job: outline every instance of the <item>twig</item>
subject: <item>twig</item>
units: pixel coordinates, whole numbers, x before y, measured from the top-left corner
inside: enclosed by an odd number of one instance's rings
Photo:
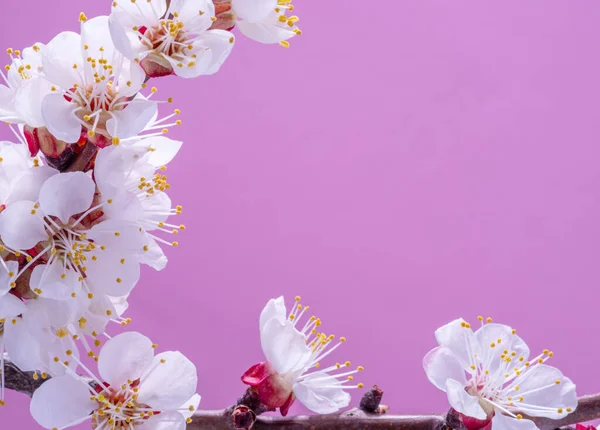
[[[377,411],[369,412],[357,408],[337,414],[287,417],[277,417],[255,416],[250,420],[254,423],[245,428],[253,430],[313,430],[317,429],[338,430],[381,430],[385,429],[406,430],[447,430],[451,428],[445,415],[391,415],[385,414],[386,407],[378,405],[381,398],[379,388],[375,387],[366,393],[361,402],[364,409]],[[191,423],[187,426],[187,430],[231,430],[245,427],[234,426],[234,412],[239,411],[253,413],[244,403],[250,401],[247,394],[240,398],[235,406],[223,410],[209,411],[197,411],[194,415]],[[559,420],[540,418],[533,419],[540,430],[566,429],[577,423],[600,419],[600,393],[580,397],[577,408],[574,412]],[[5,388],[30,395],[45,381],[41,378],[35,379],[32,372],[23,372],[11,363],[5,355]],[[238,416],[238,423],[242,422],[244,417]]]

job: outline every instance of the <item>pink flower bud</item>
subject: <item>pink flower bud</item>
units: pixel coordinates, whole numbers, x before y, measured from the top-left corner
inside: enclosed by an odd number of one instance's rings
[[[242,378],[242,382],[254,388],[258,394],[261,402],[267,409],[274,409],[279,408],[281,415],[286,416],[288,411],[295,399],[292,389],[292,382],[287,380],[277,373],[276,373],[268,362],[262,362],[253,366],[245,372]]]
[[[231,0],[214,0],[215,12],[216,20],[211,27],[211,29],[218,29],[230,31],[235,27],[237,18],[236,12],[232,10]]]
[[[159,55],[152,53],[145,57],[140,63],[140,65],[145,72],[148,77],[153,78],[168,76],[174,73],[173,67],[171,65],[166,59]]]

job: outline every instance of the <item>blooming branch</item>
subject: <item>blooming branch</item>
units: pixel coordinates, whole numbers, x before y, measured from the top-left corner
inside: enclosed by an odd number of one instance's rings
[[[368,412],[360,408],[355,408],[344,412],[335,414],[288,417],[273,417],[259,416],[254,418],[252,430],[272,429],[283,430],[299,430],[319,428],[326,428],[330,430],[348,430],[357,429],[371,430],[385,429],[436,430],[449,429],[462,430],[461,426],[452,421],[452,416],[444,415],[397,415]],[[576,411],[562,419],[556,420],[541,418],[533,419],[540,430],[551,430],[563,427],[573,426],[577,423],[593,420],[600,418],[600,393],[579,397]],[[192,422],[187,426],[187,430],[212,430],[235,429],[234,416],[240,405],[236,405],[223,410],[204,411],[200,410],[196,411],[192,418]],[[13,365],[7,357],[5,361],[5,368],[6,388],[26,394],[30,396],[41,385],[42,379],[34,380],[32,372],[23,372]],[[371,394],[373,390],[368,390],[363,399]]]

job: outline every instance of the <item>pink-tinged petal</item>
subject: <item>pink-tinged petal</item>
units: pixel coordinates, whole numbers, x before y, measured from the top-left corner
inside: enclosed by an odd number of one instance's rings
[[[0,236],[5,245],[11,248],[19,250],[24,250],[32,248],[40,241],[48,239],[48,235],[44,227],[44,222],[39,210],[34,209],[35,202],[29,201],[19,201],[12,204],[0,213]]]
[[[78,279],[79,274],[74,271],[64,267],[62,262],[57,261],[51,264],[41,264],[36,266],[31,273],[30,284],[30,288],[34,291],[42,291],[42,293],[37,293],[41,297],[58,300],[64,300],[70,298],[72,294],[79,285]]]
[[[447,380],[452,379],[460,382],[463,386],[467,386],[467,381],[464,368],[453,353],[447,347],[437,347],[430,351],[423,359],[423,366],[429,380],[439,389],[445,390]]]
[[[168,76],[174,74],[173,66],[168,59],[157,53],[150,53],[144,58],[140,61],[140,65],[148,77],[152,78],[156,78]]]
[[[10,283],[16,280],[16,276],[18,272],[19,264],[15,261],[7,261],[0,265],[0,297],[8,293],[11,289]]]
[[[27,308],[23,301],[11,294],[7,294],[0,297],[0,319],[4,318],[8,319],[20,315],[25,312]]]
[[[232,0],[232,7],[235,11],[237,15],[243,19],[251,22],[265,19],[278,5],[277,0]]]
[[[107,382],[112,386],[120,386],[129,379],[135,380],[141,377],[150,367],[154,356],[154,352],[151,340],[137,332],[125,332],[114,337],[106,342],[99,354],[98,367],[99,373],[103,380]]]
[[[62,94],[50,94],[45,97],[42,102],[42,115],[46,126],[52,135],[56,138],[67,143],[75,143],[79,140],[81,133],[81,124],[75,115],[74,111],[77,107],[77,105],[66,100]]]
[[[450,405],[457,411],[467,416],[481,420],[487,419],[487,415],[480,405],[478,398],[467,393],[464,385],[457,381],[450,379],[446,381],[446,391]]]
[[[273,375],[274,371],[268,362],[262,362],[252,366],[242,375],[241,379],[244,384],[251,386],[256,386],[260,385],[263,381]]]
[[[201,400],[201,396],[198,394],[194,394],[189,400],[178,408],[180,412],[184,417],[184,418],[188,418],[192,416],[195,410],[197,410]],[[192,410],[189,409],[191,408]]]
[[[298,383],[294,384],[293,390],[296,397],[305,406],[313,412],[321,414],[333,413],[349,405],[351,398],[350,394],[345,391],[337,379],[321,379],[330,376],[326,373],[323,373],[311,376]]]
[[[56,85],[65,90],[73,87],[81,81],[79,68],[83,66],[83,58],[81,52],[81,36],[73,32],[62,32],[53,38],[48,44],[42,60],[44,73],[48,81]],[[72,67],[77,64],[77,68]]]
[[[136,98],[131,102],[122,110],[113,112],[114,117],[108,120],[106,126],[110,135],[118,137],[122,139],[133,137],[140,133],[148,125],[155,114],[158,106],[155,102],[144,100],[140,98]]]
[[[89,418],[91,413],[98,407],[98,403],[90,399],[90,390],[85,382],[78,380],[71,376],[60,376],[48,380],[39,388],[34,392],[30,406],[30,412],[38,424],[47,429],[71,427],[71,426],[82,422]]]
[[[90,208],[95,194],[95,185],[93,181],[89,176],[82,172],[70,172],[55,175],[48,179],[41,188],[39,201],[41,208],[45,214],[58,217],[66,225],[71,217],[84,212]]]
[[[261,331],[266,323],[270,320],[274,318],[278,320],[282,325],[287,319],[287,311],[285,305],[284,297],[281,296],[277,298],[270,300],[262,311],[259,320],[259,328]]]
[[[169,351],[157,355],[154,359],[148,373],[142,376],[140,383],[139,391],[138,402],[148,405],[156,410],[167,411],[176,409],[196,393],[197,375],[195,365],[178,351]]]
[[[162,412],[159,414],[151,417],[143,423],[142,427],[146,430],[186,430],[186,422],[184,417],[181,413],[177,412]]]
[[[497,412],[494,416],[491,421],[492,427],[493,430],[538,430],[538,429],[534,422],[530,420],[526,419],[518,419],[507,416],[499,412]]]
[[[276,372],[280,374],[285,374],[305,368],[310,362],[312,356],[309,348],[306,344],[304,335],[294,328],[290,322],[282,323],[276,319],[271,319],[265,323],[260,334],[262,348],[266,358]]]
[[[215,16],[215,10],[213,2],[209,0],[173,0],[169,8],[169,13],[178,13],[178,19],[186,24],[186,28],[191,27],[192,31],[200,31],[207,30],[212,23],[211,18]],[[199,12],[203,12],[200,17]]]
[[[287,29],[269,21],[261,22],[239,21],[237,25],[243,35],[251,39],[260,43],[267,44],[271,44],[278,43],[282,41],[290,39],[296,35],[291,29]]]
[[[534,416],[545,417],[555,419],[563,418],[567,413],[567,409],[575,410],[577,406],[577,397],[575,384],[568,378],[564,376],[560,370],[554,367],[543,364],[533,365],[516,378],[511,385],[512,389],[505,391],[507,397],[524,397],[524,401],[519,403],[519,410],[530,416]]]

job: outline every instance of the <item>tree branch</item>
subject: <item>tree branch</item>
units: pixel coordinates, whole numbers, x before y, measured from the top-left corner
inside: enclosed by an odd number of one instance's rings
[[[381,430],[385,429],[406,430],[465,430],[448,415],[391,415],[385,414],[387,407],[379,405],[383,392],[375,387],[366,393],[361,402],[361,407],[335,414],[291,417],[274,417],[258,416],[245,404],[252,400],[248,394],[239,399],[236,405],[224,410],[208,411],[196,411],[186,430],[230,430],[237,429],[260,430],[313,430],[317,429],[338,430]],[[532,418],[540,430],[568,429],[573,424],[600,419],[600,393],[580,397],[575,411],[558,421],[544,418]],[[17,368],[5,355],[4,365],[5,373],[5,388],[30,395],[45,381],[41,378],[35,379],[32,372],[24,372]]]

